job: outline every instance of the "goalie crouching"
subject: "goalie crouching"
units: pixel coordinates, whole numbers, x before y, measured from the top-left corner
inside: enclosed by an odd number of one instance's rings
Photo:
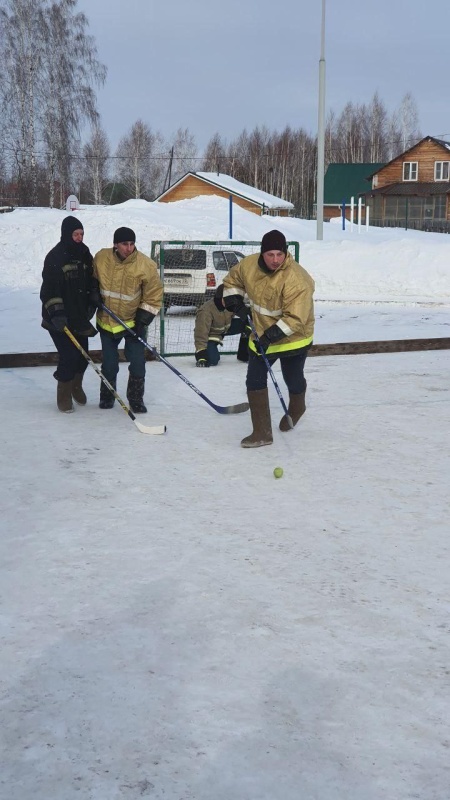
[[[223,304],[223,283],[216,290],[215,296],[203,304],[197,311],[194,332],[196,367],[203,367],[217,366],[220,359],[219,346],[223,346],[223,337],[241,334],[237,355],[237,359],[244,362],[248,362],[248,344],[250,329],[239,317],[235,317],[233,312],[226,310]]]

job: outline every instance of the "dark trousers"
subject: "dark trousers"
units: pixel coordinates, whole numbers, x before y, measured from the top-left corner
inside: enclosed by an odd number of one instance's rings
[[[78,373],[84,373],[88,365],[88,363],[82,354],[75,346],[69,338],[66,333],[57,331],[48,331],[54,343],[59,356],[59,360],[57,369],[53,374],[56,380],[63,382],[71,381]],[[74,333],[76,339],[86,352],[88,352],[88,338]]]
[[[120,343],[124,337],[124,351],[126,359],[129,361],[129,371],[130,375],[140,378],[145,378],[145,346],[132,334],[127,332],[120,335],[113,335],[107,332],[100,330],[100,334],[102,347],[102,371],[106,378],[111,382],[115,382],[119,369],[119,358],[118,349]]]
[[[271,366],[280,358],[280,363],[283,377],[290,394],[302,394],[306,389],[307,384],[304,375],[304,367],[309,347],[302,348],[296,355],[285,356],[271,355],[268,359]],[[268,375],[267,367],[262,356],[259,356],[250,351],[247,374],[246,384],[248,392],[263,389],[267,387]]]

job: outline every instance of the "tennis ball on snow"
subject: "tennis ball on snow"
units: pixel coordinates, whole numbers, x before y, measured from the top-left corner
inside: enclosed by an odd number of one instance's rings
[[[274,477],[277,478],[277,479],[282,477],[283,475],[283,469],[280,467],[276,467],[273,471]]]

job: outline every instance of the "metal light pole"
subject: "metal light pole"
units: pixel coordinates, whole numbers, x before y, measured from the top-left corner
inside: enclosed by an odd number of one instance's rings
[[[316,194],[317,198],[316,209],[317,229],[316,240],[323,240],[323,214],[324,192],[324,168],[325,146],[325,12],[326,0],[322,0],[321,44],[321,48],[319,66],[319,97],[318,120],[318,141],[317,164],[317,189]]]

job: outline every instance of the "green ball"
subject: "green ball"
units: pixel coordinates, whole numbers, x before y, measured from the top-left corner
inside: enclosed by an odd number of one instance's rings
[[[277,478],[277,479],[282,477],[283,475],[283,469],[280,467],[276,467],[273,471],[274,477]]]

